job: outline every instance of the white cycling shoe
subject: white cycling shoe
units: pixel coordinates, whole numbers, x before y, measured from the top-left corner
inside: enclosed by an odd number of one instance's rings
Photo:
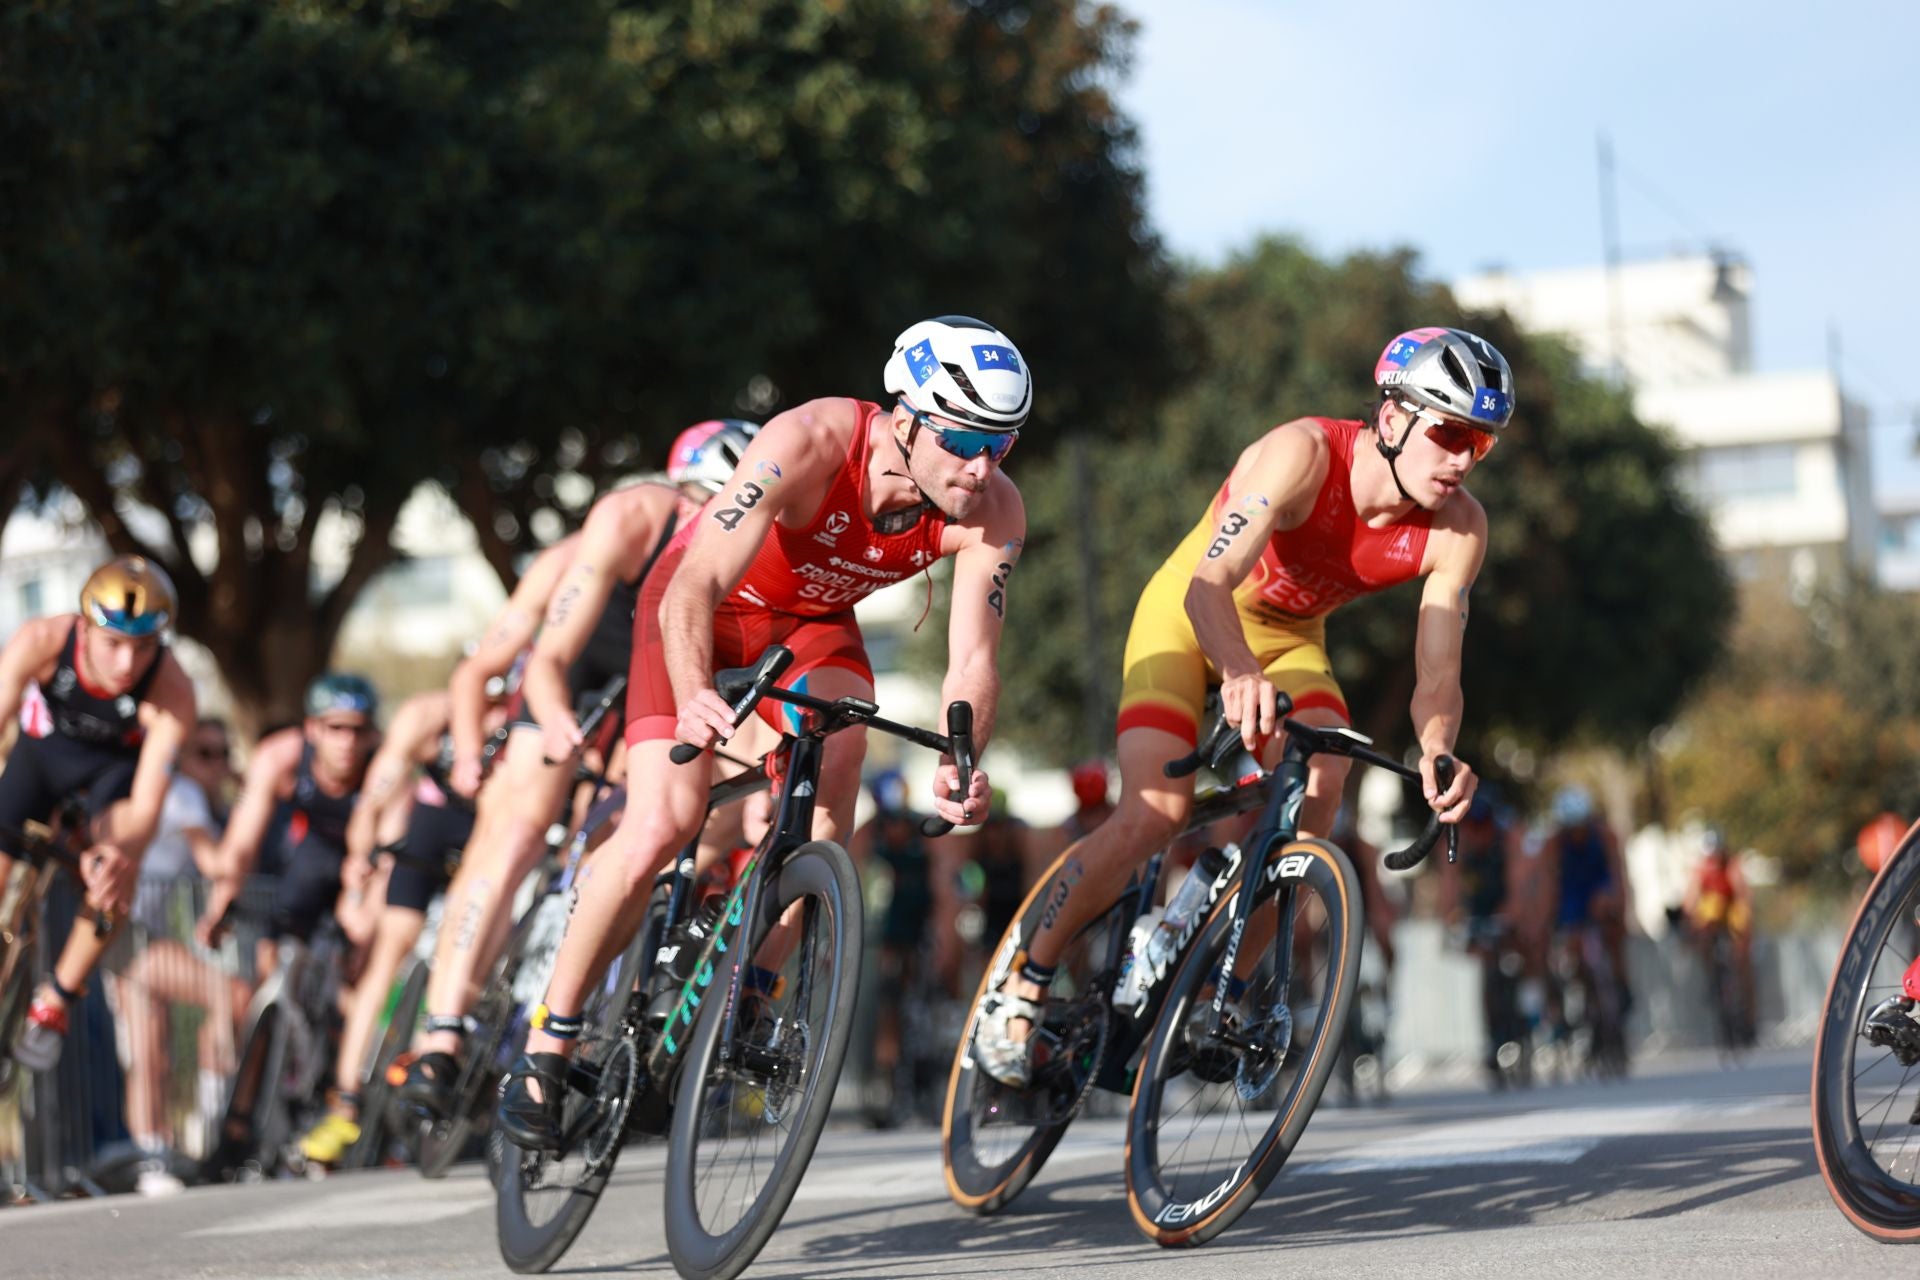
[[[984,997],[974,1034],[973,1059],[982,1071],[997,1082],[1011,1088],[1024,1089],[1031,1082],[1031,1029],[1023,1039],[1012,1039],[1010,1023],[1017,1019],[1025,1020],[1034,1031],[1041,1025],[1041,1004],[1002,990],[993,990]]]

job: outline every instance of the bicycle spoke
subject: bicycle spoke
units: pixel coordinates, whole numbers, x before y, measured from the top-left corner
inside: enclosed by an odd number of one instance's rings
[[[750,989],[744,972],[724,1065],[715,1065],[699,1095],[701,1136],[695,1148],[694,1202],[703,1227],[714,1236],[726,1234],[751,1211],[795,1136],[794,1119],[816,1077],[823,1045],[816,1030],[825,1026],[839,976],[834,969],[835,915],[826,901],[809,895],[766,936],[754,953],[754,961],[778,975],[769,994]]]

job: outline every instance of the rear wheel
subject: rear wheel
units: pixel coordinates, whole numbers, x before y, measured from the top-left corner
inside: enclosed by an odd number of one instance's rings
[[[1325,1087],[1348,1023],[1358,979],[1362,917],[1358,878],[1343,852],[1322,840],[1297,840],[1273,854],[1268,864],[1281,876],[1278,896],[1256,907],[1246,935],[1251,940],[1283,936],[1277,927],[1290,917],[1292,946],[1263,942],[1252,969],[1239,965],[1248,985],[1222,1016],[1220,1036],[1208,1035],[1210,1014],[1238,904],[1237,890],[1216,909],[1176,971],[1139,1066],[1129,1118],[1126,1170],[1130,1208],[1140,1231],[1162,1246],[1199,1245],[1221,1232],[1250,1207],[1277,1174],[1299,1139]]]
[[[725,996],[736,976],[723,967],[715,974],[686,1054],[673,1119],[666,1188],[666,1236],[675,1267],[690,1280],[728,1280],[755,1258],[784,1215],[819,1139],[844,1062],[859,982],[863,920],[858,880],[845,850],[823,840],[801,846],[762,884],[763,907],[744,925],[746,962],[778,976],[751,991],[741,973],[739,1009],[729,1011]]]
[[[1819,1167],[1831,1196],[1848,1219],[1864,1233],[1886,1242],[1920,1242],[1920,1026],[1902,992],[1902,980],[1920,949],[1920,837],[1911,830],[1867,892],[1843,948],[1824,1006],[1813,1069],[1813,1118]]]
[[[1105,1056],[1113,1028],[1110,975],[1100,972],[1107,958],[1109,930],[1117,926],[1121,912],[1117,907],[1083,929],[1059,956],[1034,1052],[1032,1081],[1027,1089],[1014,1089],[992,1080],[972,1059],[972,1044],[983,998],[1007,977],[1036,929],[1062,864],[1058,863],[1032,892],[997,947],[959,1038],[948,1083],[943,1122],[943,1163],[950,1196],[961,1207],[980,1214],[994,1213],[1016,1198],[1038,1173],[1086,1101]]]
[[[502,1258],[512,1270],[522,1273],[545,1272],[566,1253],[592,1214],[627,1137],[628,1109],[640,1071],[639,1044],[627,1031],[628,1020],[640,1012],[631,1005],[641,999],[635,989],[644,941],[637,941],[617,959],[583,1010],[586,1026],[574,1058],[572,1081],[562,1108],[562,1132],[570,1136],[566,1150],[559,1153],[525,1150],[497,1132],[499,1168],[497,1177],[496,1228]]]

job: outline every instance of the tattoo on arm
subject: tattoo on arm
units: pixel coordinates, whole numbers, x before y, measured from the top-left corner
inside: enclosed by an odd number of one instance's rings
[[[547,625],[556,629],[564,625],[575,605],[583,593],[580,585],[576,583],[569,583],[562,589],[553,602],[547,615]]]
[[[1268,507],[1269,501],[1261,494],[1248,494],[1241,502],[1241,510],[1229,513],[1221,523],[1215,537],[1206,552],[1206,558],[1210,560],[1221,558],[1226,554],[1234,540],[1250,526],[1251,522],[1247,512]]]
[[[1004,620],[1004,598],[1006,585],[1014,565],[1009,561],[1001,561],[991,579],[992,587],[988,596],[988,603],[998,617]]]
[[[399,779],[402,770],[390,764],[385,766],[372,778],[370,788],[371,798],[375,804],[383,803],[392,792]]]
[[[732,496],[732,505],[716,510],[713,518],[727,532],[732,533],[745,517],[746,512],[757,506],[768,491],[758,483],[747,481]],[[774,476],[778,475],[777,466],[773,471]]]
[[[1467,624],[1469,613],[1469,589],[1463,586],[1458,592],[1460,618],[1463,628]]]
[[[518,609],[510,608],[503,613],[495,626],[487,633],[482,642],[483,647],[497,647],[510,642],[525,619],[524,612]]]

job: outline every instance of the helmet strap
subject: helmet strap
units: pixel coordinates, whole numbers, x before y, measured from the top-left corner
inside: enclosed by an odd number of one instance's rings
[[[876,513],[869,518],[872,528],[883,534],[899,534],[915,526],[925,512],[933,507],[932,501],[919,486],[917,481],[911,474],[910,450],[920,428],[919,418],[910,418],[909,435],[904,445],[895,434],[891,438],[908,468],[908,472],[898,472],[888,468],[883,471],[884,475],[908,479],[921,494],[921,500],[912,506],[898,510]]]
[[[1376,411],[1375,432],[1375,444],[1379,453],[1387,463],[1390,475],[1403,499],[1418,505],[1417,501],[1405,487],[1397,472],[1397,461],[1413,428],[1413,420],[1410,415],[1406,431],[1399,443],[1391,445],[1387,442],[1383,416]],[[1382,407],[1391,402],[1383,397]]]

